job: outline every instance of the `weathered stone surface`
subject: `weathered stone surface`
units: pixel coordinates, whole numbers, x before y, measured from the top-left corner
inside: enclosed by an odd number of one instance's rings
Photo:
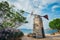
[[[37,37],[43,37],[41,38],[45,37],[44,32],[42,19],[40,15],[35,15],[34,18],[34,22],[33,33],[35,33]]]

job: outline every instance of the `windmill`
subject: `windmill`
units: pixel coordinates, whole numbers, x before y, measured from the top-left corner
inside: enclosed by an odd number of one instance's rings
[[[46,18],[48,21],[48,15],[41,16],[36,14],[33,14],[33,12],[31,12],[31,15],[34,16],[33,22],[34,20],[33,25],[33,37],[40,38],[45,38],[44,30],[43,25],[42,17]],[[30,14],[30,13],[29,12],[29,14]]]

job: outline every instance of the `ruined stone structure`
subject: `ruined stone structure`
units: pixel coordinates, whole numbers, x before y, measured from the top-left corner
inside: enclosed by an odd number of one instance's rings
[[[33,27],[34,25],[33,29],[33,33],[37,34],[36,35],[36,37],[40,38],[44,38],[45,37],[44,32],[42,19],[40,15],[35,15],[34,18],[34,23]]]

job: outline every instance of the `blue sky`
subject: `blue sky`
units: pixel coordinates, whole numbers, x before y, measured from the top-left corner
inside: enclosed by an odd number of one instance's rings
[[[60,0],[4,0],[2,1],[7,1],[11,4],[15,5],[16,7],[16,9],[22,9],[27,12],[30,13],[31,13],[33,9],[34,13],[34,14],[38,14],[42,16],[46,15],[46,13],[49,17],[49,20],[44,19],[46,18],[41,18],[43,19],[43,23],[44,29],[50,28],[49,27],[49,21],[50,21],[56,18],[60,18]],[[30,14],[25,13],[24,16],[28,18],[27,19],[29,23],[23,25],[18,28],[23,28],[32,29],[33,27],[33,16],[28,15]],[[0,0],[0,1],[1,1],[2,0]]]

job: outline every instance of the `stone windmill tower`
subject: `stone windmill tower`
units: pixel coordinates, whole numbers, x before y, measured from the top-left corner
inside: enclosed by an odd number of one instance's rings
[[[35,15],[33,21],[34,19],[34,21],[33,25],[34,23],[33,28],[33,33],[34,33],[36,37],[43,37],[42,32],[43,23],[42,22],[42,17],[41,19],[40,15]],[[44,36],[45,38],[45,35]]]
[[[40,38],[44,38],[45,37],[43,25],[42,18],[41,17],[43,16],[38,15],[35,14],[33,21],[34,20],[33,30],[33,34],[34,33],[36,37]],[[47,15],[44,16],[43,17],[47,18]]]
[[[44,30],[43,25],[42,17],[46,18],[48,21],[48,15],[42,16],[35,14],[34,15],[32,11],[31,15],[34,16],[33,22],[34,20],[33,25],[33,37],[40,38],[45,38]],[[30,13],[29,12],[29,14],[30,14]]]
[[[42,16],[35,14],[33,14],[33,12],[30,14],[34,16],[33,22],[34,20],[33,25],[33,35],[34,33],[33,37],[34,36],[37,38],[45,38],[44,30],[43,25],[42,17],[46,18],[48,21],[48,15]]]

